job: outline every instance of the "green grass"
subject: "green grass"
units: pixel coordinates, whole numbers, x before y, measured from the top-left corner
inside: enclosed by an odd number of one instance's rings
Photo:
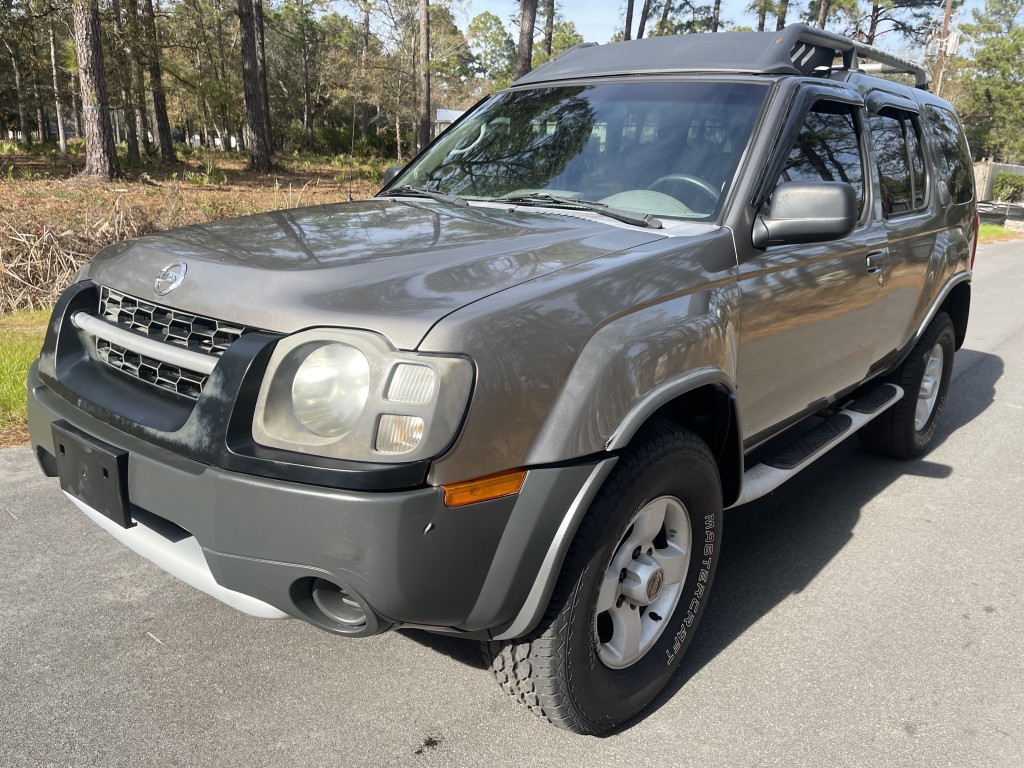
[[[1017,239],[1024,236],[1021,232],[1008,229],[1005,227],[993,224],[982,223],[979,228],[979,241],[983,243]]]
[[[38,355],[45,333],[50,310],[35,310],[18,312],[0,316],[0,433],[10,430],[23,430],[26,422],[26,376],[30,364]]]

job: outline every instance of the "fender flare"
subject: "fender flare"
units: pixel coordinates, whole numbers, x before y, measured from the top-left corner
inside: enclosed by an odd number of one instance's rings
[[[550,544],[526,599],[516,617],[509,623],[493,632],[492,639],[497,640],[511,639],[525,635],[535,628],[546,610],[569,548],[584,517],[594,499],[619,459],[611,452],[624,448],[646,421],[664,405],[686,393],[710,384],[724,388],[732,398],[734,409],[739,407],[735,401],[735,390],[731,380],[722,370],[711,367],[702,367],[671,379],[654,388],[636,403],[613,431],[606,443],[607,457],[596,464],[563,517],[554,537]]]
[[[724,388],[734,400],[736,394],[735,387],[731,379],[725,372],[718,368],[708,366],[699,368],[667,380],[650,391],[634,405],[610,435],[605,446],[606,450],[613,451],[625,447],[649,418],[660,408],[671,401],[689,392],[706,385],[714,385]]]

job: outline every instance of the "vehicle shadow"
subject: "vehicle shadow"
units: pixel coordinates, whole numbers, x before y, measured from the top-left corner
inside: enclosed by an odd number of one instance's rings
[[[903,462],[875,456],[862,451],[853,437],[768,496],[725,514],[721,555],[710,600],[700,626],[676,676],[640,716],[605,734],[610,736],[628,729],[668,702],[698,672],[784,599],[805,589],[851,539],[863,507],[901,477],[910,474],[930,478],[948,478],[954,468],[925,458]],[[934,445],[939,445],[986,410],[994,401],[995,387],[1005,367],[998,356],[965,349],[958,352],[953,377]],[[482,669],[488,666],[478,642],[405,628],[400,634],[466,665]]]

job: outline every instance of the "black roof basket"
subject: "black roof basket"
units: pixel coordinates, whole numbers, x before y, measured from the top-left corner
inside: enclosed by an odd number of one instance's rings
[[[927,90],[930,74],[921,66],[842,36],[803,24],[793,24],[778,32],[736,32],[657,37],[602,45],[584,44],[576,46],[517,80],[516,84],[538,83],[584,77],[615,75],[676,73],[682,72],[813,75],[837,69],[873,73],[904,73],[914,76],[916,87]]]

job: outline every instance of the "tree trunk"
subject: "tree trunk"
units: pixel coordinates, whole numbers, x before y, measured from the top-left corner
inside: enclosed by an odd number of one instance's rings
[[[543,43],[543,48],[546,59],[550,60],[552,56],[553,28],[555,11],[555,0],[544,0],[543,10],[545,17],[545,21]]]
[[[668,18],[672,7],[672,2],[669,0],[665,0],[657,31],[661,35],[666,34],[666,30],[668,22]]]
[[[142,7],[144,29],[153,106],[153,124],[162,159],[168,162],[177,161],[174,149],[167,111],[166,95],[162,80],[162,74],[153,0],[143,0]]]
[[[634,0],[627,0],[626,9],[624,29],[623,40],[628,40],[632,39],[632,23],[634,8]],[[666,0],[668,3],[670,0]]]
[[[403,161],[403,154],[401,132],[400,118],[398,115],[398,111],[396,110],[395,124],[396,144],[396,149],[397,161],[401,164]]]
[[[150,128],[143,61],[143,57],[137,53],[133,58],[133,65],[130,69],[129,77],[134,96],[136,127],[141,152],[148,154],[151,148],[150,133]],[[127,0],[128,31],[132,40],[139,46],[143,46],[143,37],[141,27],[137,0]]]
[[[644,35],[650,11],[650,0],[644,0],[640,15],[636,39],[642,39]]]
[[[781,31],[786,27],[789,0],[779,0],[777,14],[776,31]]]
[[[872,5],[869,27],[865,40],[863,42],[869,45],[874,45],[875,38],[877,34],[879,19],[881,12],[881,8],[877,0]]]
[[[429,7],[429,0],[419,0],[419,38],[419,103],[418,148],[421,153],[430,142],[431,126],[431,89],[430,68]]]
[[[73,119],[75,124],[76,133],[76,137],[80,139],[84,137],[84,131],[81,101],[78,95],[78,78],[72,77],[70,80],[70,85],[69,89],[71,98]]]
[[[765,0],[761,0],[757,7],[757,31],[761,32],[765,31],[765,23],[767,12],[767,3]]]
[[[72,5],[75,43],[84,113],[86,160],[83,175],[113,179],[121,176],[109,118],[110,111],[106,91],[98,0],[76,0]]]
[[[370,106],[366,98],[366,79],[367,57],[370,35],[370,7],[369,2],[364,2],[363,11],[359,76],[360,120],[360,126],[361,136],[366,137],[370,129]]]
[[[151,149],[149,109],[147,102],[144,71],[141,63],[137,63],[135,70],[134,85],[136,101],[138,108],[136,115],[137,123],[137,132],[140,138],[140,151],[148,154]]]
[[[528,73],[532,67],[532,49],[537,7],[537,0],[520,0],[521,9],[520,22],[520,32],[517,53],[515,73],[514,77],[518,78]]]
[[[309,47],[308,29],[305,9],[300,2],[300,9],[302,13],[302,38],[301,42],[302,64],[304,109],[303,122],[306,135],[307,150],[312,153],[314,149],[313,107],[310,80],[310,60],[311,54]]]
[[[38,59],[38,52],[34,42],[31,47],[30,74],[30,79],[35,109],[37,132],[40,142],[46,142],[48,138],[48,127],[44,112],[44,103],[40,93],[36,63]]]
[[[825,28],[827,16],[829,8],[829,4],[828,0],[820,0],[819,3],[818,15],[816,25],[823,30]]]
[[[141,159],[140,155],[135,110],[132,97],[131,80],[131,72],[126,58],[124,54],[126,40],[122,18],[120,0],[113,0],[112,8],[115,32],[115,41],[113,49],[115,54],[125,127],[127,150],[127,158],[130,162],[139,163]]]
[[[711,33],[715,33],[719,32],[720,18],[721,0],[714,0],[712,15]]]
[[[314,150],[314,137],[312,97],[310,81],[309,56],[304,44],[302,60],[304,103],[303,121],[304,129],[306,136],[307,149],[311,154]]]
[[[21,143],[24,148],[28,148],[32,145],[28,116],[24,85],[22,81],[21,70],[18,59],[12,51],[10,55],[15,84],[18,114],[19,118],[19,127],[21,134]],[[12,50],[9,45],[7,45],[8,51]]]
[[[49,38],[50,56],[52,73],[55,114],[58,132],[59,150],[62,155],[67,155],[67,140],[64,121],[63,109],[60,96],[59,73],[55,48],[55,35],[52,26],[49,29]]]
[[[262,98],[265,114],[265,121],[266,143],[272,152],[272,139],[271,118],[267,74],[265,48],[265,32],[263,6],[263,0],[252,0],[254,12],[257,53],[258,79],[262,93]]]
[[[244,93],[248,132],[247,141],[250,153],[250,167],[254,170],[265,172],[271,171],[271,149],[269,139],[269,119],[259,76],[259,60],[254,0],[238,0],[238,9],[240,28],[243,88]]]

